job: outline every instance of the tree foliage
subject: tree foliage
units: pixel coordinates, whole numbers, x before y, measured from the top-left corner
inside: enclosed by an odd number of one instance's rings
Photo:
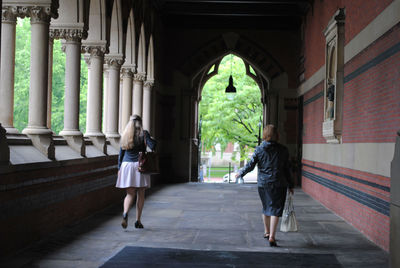
[[[215,145],[220,143],[223,152],[229,142],[235,142],[239,144],[242,157],[245,157],[246,152],[256,146],[258,141],[258,125],[262,116],[262,107],[260,90],[258,86],[252,78],[246,75],[244,62],[239,58],[232,55],[227,55],[221,62],[218,70],[218,74],[209,79],[205,85],[202,92],[202,100],[200,103],[200,115],[202,119],[202,139],[203,149],[208,150],[215,150]],[[232,62],[232,74],[237,93],[232,101],[228,99],[225,92],[231,72],[231,60]]]
[[[27,126],[28,122],[29,93],[30,81],[29,83],[30,71],[30,54],[31,56],[30,45],[31,38],[30,31],[30,21],[28,17],[24,19],[18,19],[16,30],[16,45],[15,68],[14,99],[14,127],[21,131]],[[60,132],[63,128],[64,124],[64,114],[65,68],[65,54],[61,49],[62,45],[60,40],[54,40],[53,53],[52,91],[51,120],[51,128],[56,133]],[[87,87],[87,69],[85,61],[81,60],[81,79],[80,84],[81,88],[80,97],[80,110],[79,123],[81,132],[85,132],[86,119]]]

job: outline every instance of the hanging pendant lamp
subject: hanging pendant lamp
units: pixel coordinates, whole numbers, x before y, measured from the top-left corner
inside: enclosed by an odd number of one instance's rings
[[[227,87],[226,88],[225,93],[227,94],[227,98],[230,100],[232,100],[234,98],[236,91],[236,89],[233,84],[232,69],[232,54],[231,57],[231,73],[229,79],[229,83]]]

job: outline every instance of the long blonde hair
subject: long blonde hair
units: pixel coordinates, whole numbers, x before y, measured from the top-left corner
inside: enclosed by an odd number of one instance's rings
[[[126,150],[131,149],[136,145],[140,144],[140,143],[143,138],[143,134],[142,121],[139,115],[134,115],[132,116],[131,116],[129,121],[124,130],[120,141],[120,145],[123,150]]]

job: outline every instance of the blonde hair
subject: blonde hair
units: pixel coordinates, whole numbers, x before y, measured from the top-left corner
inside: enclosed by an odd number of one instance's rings
[[[274,125],[270,124],[264,127],[263,134],[263,139],[267,141],[277,141],[278,139],[278,134],[277,129]]]
[[[120,144],[121,148],[124,150],[133,149],[134,145],[138,144],[140,140],[140,135],[141,137],[143,131],[141,118],[138,116],[131,116],[131,117],[123,132],[121,137]]]

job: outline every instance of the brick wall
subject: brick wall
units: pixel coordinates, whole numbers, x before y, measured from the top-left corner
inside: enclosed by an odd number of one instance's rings
[[[397,25],[367,48],[353,59],[346,64],[345,71],[344,105],[343,124],[343,142],[347,143],[352,142],[395,142],[395,134],[400,125],[400,25]]]
[[[117,169],[117,158],[112,156],[90,161],[83,164],[65,165],[61,162],[54,162],[56,166],[1,174],[0,187],[0,235],[1,239],[0,248],[0,255],[7,255],[67,225],[77,221],[118,201],[123,198],[123,191],[115,188]]]
[[[345,64],[344,82],[342,142],[346,144],[353,143],[395,143],[395,134],[400,125],[400,25],[398,24],[377,39]],[[303,158],[302,183],[302,189],[343,218],[363,233],[370,239],[385,250],[389,249],[390,226],[389,219],[390,187],[390,178],[379,173],[350,169],[319,162],[312,162]],[[337,7],[346,6],[346,23],[345,29],[346,43],[348,43],[392,1],[319,1],[314,2],[314,15],[309,14],[307,18],[306,33],[311,41],[306,43],[306,52],[310,56],[306,59],[307,79],[323,66],[325,59],[324,50],[325,40],[322,32]],[[317,144],[322,151],[328,146],[341,149],[340,145],[327,145],[322,135],[323,109],[323,86],[323,80],[304,95],[303,118],[303,144]],[[374,152],[370,152],[370,157],[374,157]],[[381,160],[375,156],[377,164]],[[336,157],[344,157],[339,153]]]
[[[337,9],[345,7],[346,9],[345,32],[345,45],[349,42],[394,0],[320,0],[315,0],[313,7],[312,12],[309,12],[306,19],[305,32],[305,38],[306,42],[305,51],[305,78],[308,79],[310,77],[324,65],[325,59],[325,38],[323,31]]]
[[[373,174],[310,161],[303,160],[302,188],[314,198],[318,200],[324,205],[349,222],[375,243],[389,251],[389,236],[390,230],[389,226],[390,178],[385,177]]]
[[[318,143],[324,143],[326,142],[322,135],[322,124],[324,117],[323,113],[324,109],[323,94],[324,84],[325,83],[321,82],[308,92],[304,95],[303,110],[303,144]]]

